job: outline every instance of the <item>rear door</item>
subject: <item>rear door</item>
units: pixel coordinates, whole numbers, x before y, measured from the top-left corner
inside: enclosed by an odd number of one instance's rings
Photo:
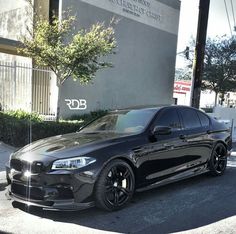
[[[206,163],[211,153],[212,146],[212,142],[209,136],[208,132],[210,129],[210,122],[208,116],[201,112],[197,110],[190,108],[181,108],[178,110],[182,121],[183,129],[181,137],[180,137],[182,141],[186,143],[185,153],[193,158],[194,160],[189,162],[187,166],[188,168],[192,168],[197,167]]]

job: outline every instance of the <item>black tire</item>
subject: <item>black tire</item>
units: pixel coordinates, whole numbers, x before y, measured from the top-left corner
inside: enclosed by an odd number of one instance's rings
[[[213,149],[212,152],[211,157],[209,162],[209,166],[210,174],[214,176],[218,176],[223,175],[226,169],[227,163],[227,150],[223,143],[217,143]]]
[[[132,169],[129,164],[124,161],[119,159],[115,159],[107,164],[103,169],[100,174],[95,187],[95,196],[96,206],[105,210],[110,211],[118,210],[124,207],[131,199],[133,195],[135,187],[135,180],[134,173]]]

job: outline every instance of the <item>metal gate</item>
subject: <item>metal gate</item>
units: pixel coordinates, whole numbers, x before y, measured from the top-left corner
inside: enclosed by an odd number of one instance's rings
[[[31,64],[12,62],[6,62],[0,61],[0,109],[5,111],[10,110],[16,110],[20,109],[29,112],[36,112],[43,116],[46,119],[54,119],[56,114],[56,110],[57,96],[56,79],[53,73],[47,68],[33,68]]]

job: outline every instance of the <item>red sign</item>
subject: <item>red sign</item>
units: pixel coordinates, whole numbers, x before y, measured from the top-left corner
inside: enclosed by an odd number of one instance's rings
[[[180,93],[187,94],[185,93],[190,92],[191,87],[191,83],[190,82],[180,81],[176,81],[174,84],[174,92],[176,93]]]

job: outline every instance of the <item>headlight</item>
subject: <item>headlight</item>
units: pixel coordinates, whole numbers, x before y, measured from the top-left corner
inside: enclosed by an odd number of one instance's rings
[[[81,168],[95,162],[96,160],[96,159],[89,157],[78,157],[74,158],[71,158],[59,160],[56,160],[53,164],[51,169],[56,170],[64,169],[71,170]]]

